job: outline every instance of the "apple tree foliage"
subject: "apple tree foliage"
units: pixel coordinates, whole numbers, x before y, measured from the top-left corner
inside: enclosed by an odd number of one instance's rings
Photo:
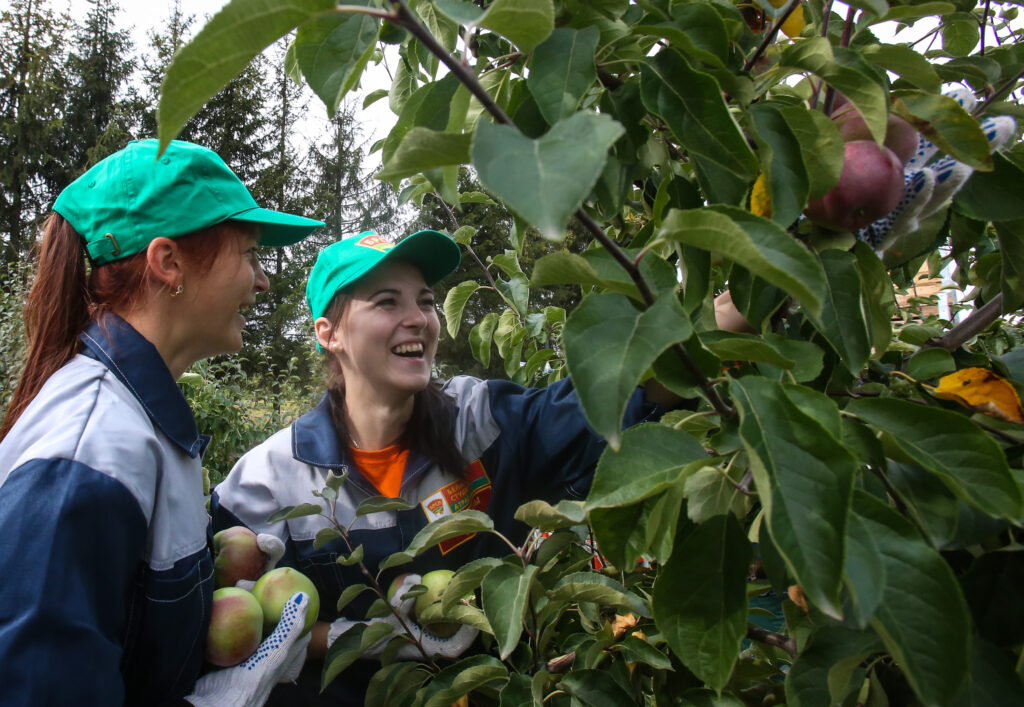
[[[232,0],[177,54],[164,82],[159,113],[161,141],[170,140],[195,111],[270,43],[295,31],[285,66],[294,80],[307,82],[332,113],[385,49],[397,54],[392,85],[365,98],[386,101],[398,119],[382,143],[379,179],[393,184],[404,202],[443,201],[452,214],[454,239],[471,246],[474,229],[457,225],[461,204],[497,199],[517,216],[502,253],[486,253],[487,279],[455,284],[444,302],[448,328],[483,361],[499,356],[510,379],[537,386],[571,373],[588,421],[609,441],[586,501],[524,505],[519,518],[551,537],[460,569],[453,597],[479,589],[480,607],[447,602],[455,616],[480,628],[489,650],[448,664],[385,661],[371,685],[373,704],[446,705],[469,693],[473,702],[507,705],[734,704],[1021,704],[1024,636],[1024,435],[1016,389],[1024,379],[1017,312],[1024,301],[1024,149],[1017,136],[994,154],[979,124],[981,116],[1023,114],[1014,97],[1024,71],[1014,2],[857,0],[848,7],[816,0],[758,4],[725,0],[423,0]],[[878,253],[849,233],[824,233],[800,213],[839,181],[843,144],[825,111],[839,92],[857,107],[879,141],[891,110],[975,172],[950,204]],[[970,297],[957,322],[895,306],[923,265],[935,273],[947,266]],[[637,384],[651,377],[694,403],[654,424],[620,430],[626,399]],[[495,531],[486,516],[470,510],[431,524],[391,566],[455,535]],[[993,373],[1001,392],[967,398],[940,394],[942,377],[968,369]],[[591,244],[583,252],[554,251],[524,273],[517,257],[527,239],[563,240],[568,229]],[[368,628],[337,641],[324,666],[327,681],[380,636]],[[718,330],[713,299],[726,288],[753,332]],[[541,287],[577,285],[582,298],[571,311],[534,304]],[[478,321],[461,321],[468,300],[485,296],[500,304]],[[486,192],[458,193],[458,169],[470,166]],[[953,85],[969,88],[978,99],[970,112],[943,94]],[[772,209],[750,209],[751,188],[762,173]],[[593,537],[608,568],[594,572],[587,542]],[[786,37],[777,29],[799,11],[804,19]],[[291,513],[329,512],[314,502]],[[357,547],[344,562],[362,561]]]

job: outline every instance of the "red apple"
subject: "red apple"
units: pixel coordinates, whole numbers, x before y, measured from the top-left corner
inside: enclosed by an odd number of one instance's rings
[[[290,567],[281,567],[268,572],[258,579],[252,590],[262,609],[264,634],[267,635],[274,630],[280,620],[282,611],[290,597],[300,590],[308,595],[310,601],[305,620],[303,635],[309,631],[317,619],[320,603],[318,592],[315,586],[304,574]]]
[[[914,128],[904,119],[894,114],[888,116],[886,132],[883,144],[894,152],[900,160],[902,164],[906,164],[916,151],[918,144],[918,135]],[[861,114],[852,103],[847,103],[832,112],[831,117],[837,126],[844,142],[859,140],[872,140],[873,138]]]
[[[242,589],[233,587],[224,587],[214,591],[211,619],[206,644],[206,660],[217,667],[225,667],[237,665],[253,654],[262,639],[263,613],[259,603],[252,594]]]
[[[244,526],[235,526],[218,532],[213,537],[214,549],[215,586],[219,588],[224,587],[233,587],[240,579],[257,580],[263,572],[267,558],[258,546],[255,533]]]
[[[804,212],[815,224],[839,231],[851,231],[861,228],[886,215],[898,205],[904,189],[903,167],[898,158],[889,148],[879,146],[872,140],[861,140],[844,143],[844,163],[838,184],[822,198],[809,203]]]

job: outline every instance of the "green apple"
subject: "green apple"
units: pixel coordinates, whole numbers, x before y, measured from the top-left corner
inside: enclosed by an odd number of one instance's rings
[[[235,526],[218,532],[213,536],[215,584],[217,588],[234,587],[239,579],[257,580],[263,571],[267,558],[258,547],[256,533],[243,526]]]
[[[263,612],[263,631],[266,636],[275,629],[280,619],[282,611],[290,597],[297,592],[302,591],[308,595],[310,601],[305,620],[303,635],[309,631],[317,619],[320,603],[318,592],[312,581],[299,571],[289,567],[281,567],[268,572],[258,579],[251,592],[259,602]]]
[[[211,618],[207,638],[205,655],[208,662],[219,667],[225,667],[237,665],[253,654],[262,639],[263,613],[260,604],[252,594],[242,589],[233,587],[224,587],[214,591]]]
[[[446,638],[452,636],[460,627],[459,623],[440,621],[431,621],[431,616],[440,614],[441,608],[441,602],[444,592],[454,575],[454,571],[441,569],[428,572],[421,577],[421,582],[428,590],[417,597],[414,606],[415,615],[429,632],[439,637]]]

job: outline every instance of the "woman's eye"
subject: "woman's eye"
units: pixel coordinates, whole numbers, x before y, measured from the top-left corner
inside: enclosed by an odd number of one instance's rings
[[[436,300],[432,298],[420,301],[420,307],[426,307],[431,308],[436,305]]]
[[[377,306],[392,306],[395,304],[395,300],[392,298],[385,298],[377,301]]]

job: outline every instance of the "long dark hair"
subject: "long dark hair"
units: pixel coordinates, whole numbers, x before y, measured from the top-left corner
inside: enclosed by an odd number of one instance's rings
[[[91,319],[114,310],[129,311],[135,308],[153,279],[143,252],[106,264],[90,268],[83,239],[61,215],[53,213],[48,219],[40,242],[37,247],[38,269],[24,309],[27,350],[26,361],[0,427],[0,439],[4,438],[47,380],[80,351],[79,336]],[[183,258],[198,276],[209,270],[224,244],[228,230],[222,223],[177,239]]]
[[[413,412],[398,442],[403,446],[424,456],[452,476],[463,477],[467,463],[455,442],[455,426],[457,414],[457,407],[453,398],[443,392],[440,381],[432,380],[428,386],[414,395]],[[324,354],[328,371],[327,388],[329,407],[332,422],[340,447],[345,448],[351,444],[351,436],[347,425],[345,402],[345,382],[340,364],[335,356],[325,350]],[[347,293],[337,293],[323,315],[332,322],[332,327],[338,326],[351,298]]]

